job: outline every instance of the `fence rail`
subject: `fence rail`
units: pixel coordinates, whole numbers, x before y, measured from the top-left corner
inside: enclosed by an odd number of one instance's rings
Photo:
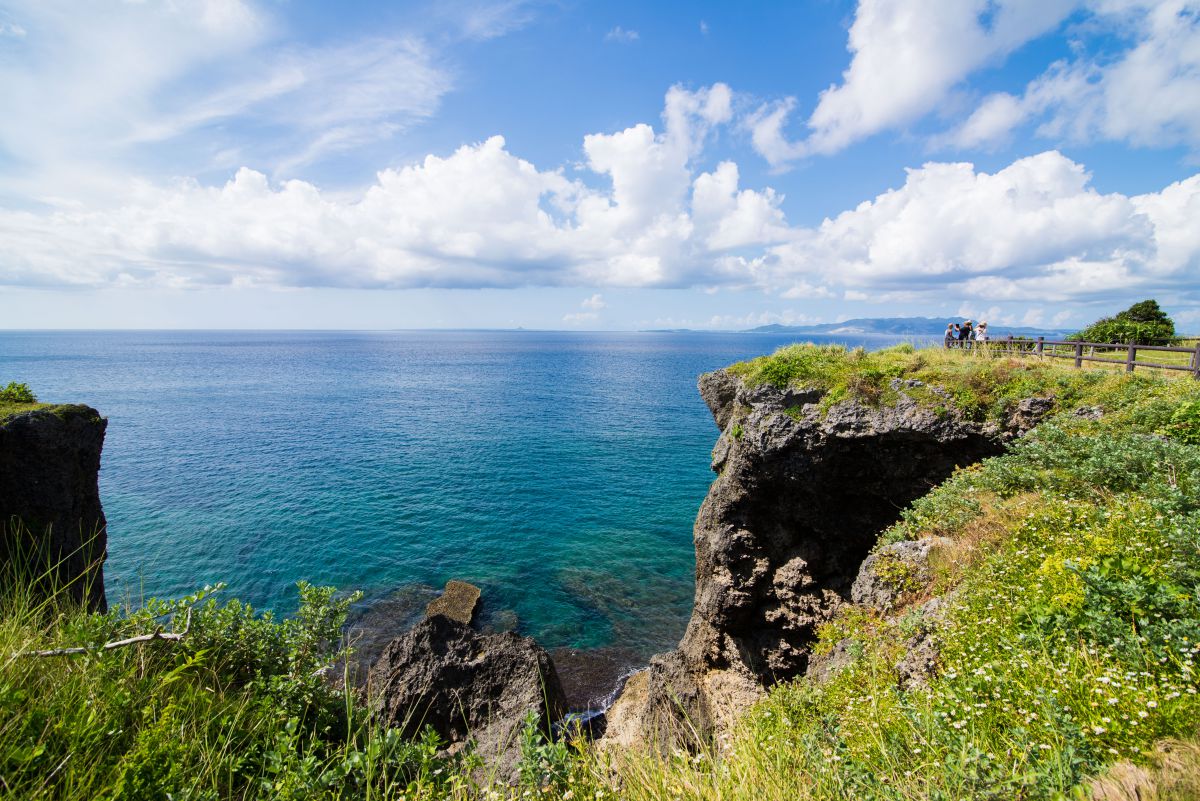
[[[1015,355],[1045,358],[1072,359],[1076,368],[1082,368],[1085,362],[1124,365],[1126,372],[1133,373],[1138,367],[1189,372],[1196,379],[1200,379],[1200,342],[1194,347],[1140,345],[1132,342],[1125,344],[1048,340],[1041,336],[1036,339],[1016,339],[1010,335],[1004,339],[990,340],[983,342],[971,342],[971,346],[1003,351]],[[1137,360],[1139,352],[1179,354],[1181,358],[1168,363]],[[1098,356],[1097,352],[1104,353],[1118,358]]]

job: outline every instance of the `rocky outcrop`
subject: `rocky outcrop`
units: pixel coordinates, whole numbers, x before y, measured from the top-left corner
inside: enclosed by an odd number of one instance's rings
[[[895,542],[878,549],[864,560],[851,588],[851,601],[884,613],[888,612],[913,593],[926,587],[932,579],[930,556],[936,549],[948,547],[950,540],[938,536],[912,541]]]
[[[938,639],[938,629],[944,620],[949,596],[932,598],[916,610],[919,616],[914,632],[904,644],[904,654],[896,666],[897,676],[901,689],[908,690],[926,686],[929,680],[937,671],[940,660],[940,647]]]
[[[106,609],[102,568],[106,553],[106,522],[99,497],[98,480],[102,447],[107,423],[96,410],[86,406],[63,405],[22,413],[0,420],[0,535],[0,562],[9,581],[20,575],[42,577],[37,586],[44,592],[64,591],[74,600],[100,612]]]
[[[431,726],[442,738],[457,747],[472,739],[478,753],[498,776],[511,777],[520,755],[520,731],[527,712],[538,712],[545,731],[566,712],[566,702],[553,664],[546,652],[531,639],[510,632],[484,636],[463,623],[440,614],[429,617],[391,642],[370,670],[368,695],[375,715],[383,724],[403,730],[407,736],[417,736],[425,726]]]
[[[610,712],[607,739],[613,742],[668,741],[682,731],[719,733],[773,684],[805,673],[816,629],[849,599],[855,580],[879,533],[897,520],[902,509],[961,467],[1002,451],[1005,441],[1034,423],[1053,406],[1040,400],[1023,404],[1005,427],[972,422],[952,410],[927,408],[905,393],[920,382],[895,384],[899,400],[880,408],[849,400],[823,408],[821,390],[745,385],[736,375],[724,370],[702,376],[698,387],[722,432],[713,452],[712,467],[717,474],[695,522],[696,588],[692,617],[676,652],[656,657],[646,671],[631,678]],[[877,572],[860,586],[863,596],[888,605],[898,597]],[[905,546],[900,571],[922,572],[929,546]]]

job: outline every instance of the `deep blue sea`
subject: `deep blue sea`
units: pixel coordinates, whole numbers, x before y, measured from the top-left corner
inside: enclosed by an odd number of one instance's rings
[[[645,655],[674,644],[684,629],[693,593],[692,523],[712,477],[708,458],[718,432],[695,388],[698,374],[791,343],[795,335],[684,333],[419,332],[0,332],[0,382],[25,381],[46,401],[90,403],[109,419],[100,491],[109,523],[108,595],[111,603],[185,594],[207,583],[227,582],[229,595],[285,613],[295,608],[297,580],[362,590],[368,602],[416,593],[421,599],[453,577],[482,586],[487,613],[548,645],[588,648],[618,643]],[[822,337],[826,340],[881,348],[894,338]]]

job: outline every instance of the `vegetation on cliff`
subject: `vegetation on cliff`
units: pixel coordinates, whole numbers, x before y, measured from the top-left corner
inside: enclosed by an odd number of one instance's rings
[[[778,686],[745,720],[726,756],[710,762],[640,762],[632,790],[649,781],[657,791],[706,798],[1089,798],[1088,780],[1116,762],[1160,764],[1163,738],[1195,737],[1200,717],[1200,462],[1200,385],[1193,381],[1065,369],[1041,364],[903,349],[867,354],[799,346],[738,367],[749,378],[823,386],[868,399],[891,378],[913,378],[941,385],[968,409],[1000,417],[1015,397],[1055,394],[1060,412],[1002,455],[962,471],[918,501],[881,538],[881,544],[937,536],[950,542],[934,552],[932,584],[912,586],[903,570],[892,576],[905,592],[900,608],[883,613],[852,604],[820,631],[817,652],[842,654],[840,665],[823,683],[804,678]],[[1159,788],[1162,798],[1193,798],[1200,790],[1197,749],[1176,747],[1173,773]],[[912,648],[930,643],[937,655],[932,675],[914,685],[898,667]],[[630,797],[662,797],[636,789]]]
[[[301,613],[287,622],[261,616],[236,602],[218,603],[210,594],[101,615],[10,597],[0,618],[0,798],[464,798],[468,797],[786,799],[1131,798],[1094,778],[1115,775],[1148,798],[1193,798],[1200,795],[1200,749],[1194,745],[1200,712],[1200,382],[1090,370],[964,352],[899,348],[876,353],[796,346],[734,368],[746,381],[823,387],[836,398],[884,404],[901,390],[933,408],[956,406],[979,420],[1002,420],[1025,398],[1055,396],[1056,414],[999,456],[965,469],[910,506],[880,538],[880,545],[937,537],[927,582],[892,564],[880,576],[895,582],[900,601],[885,612],[850,604],[818,633],[817,651],[840,657],[820,682],[806,676],[775,686],[719,750],[706,743],[671,753],[606,752],[545,741],[530,724],[523,747],[522,787],[480,787],[478,767],[468,755],[446,757],[432,738],[408,742],[373,725],[353,695],[335,692],[313,673],[336,656],[344,599],[303,584]],[[193,608],[188,636],[180,643],[155,642],[79,657],[17,657],[28,650],[107,641],[164,626],[181,629]],[[919,645],[935,655],[918,681],[897,666]]]
[[[44,407],[48,404],[41,404],[27,384],[15,382],[9,382],[6,386],[0,387],[0,419],[19,412],[28,411]]]
[[[300,583],[300,611],[282,620],[233,600],[221,602],[218,586],[175,601],[151,601],[139,609],[86,614],[73,604],[38,600],[30,594],[10,594],[0,607],[0,799],[245,799],[394,798],[444,795],[466,780],[460,760],[440,755],[436,735],[410,741],[373,725],[351,693],[334,691],[319,671],[339,656],[341,628],[351,597],[336,597],[333,590]],[[157,640],[101,651],[102,644],[165,629],[186,634],[178,641]],[[32,655],[34,651],[84,645],[95,649],[84,655]]]

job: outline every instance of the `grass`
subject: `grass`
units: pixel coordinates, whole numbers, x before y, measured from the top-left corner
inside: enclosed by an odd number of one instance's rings
[[[963,470],[911,506],[880,542],[946,536],[925,587],[905,574],[907,604],[885,616],[850,604],[819,632],[818,651],[848,645],[855,659],[822,684],[802,678],[777,686],[744,719],[723,750],[605,752],[591,747],[546,742],[529,729],[519,787],[472,780],[471,763],[445,757],[433,740],[410,742],[372,725],[356,698],[331,692],[311,671],[335,657],[343,602],[329,590],[301,586],[301,613],[291,621],[276,620],[210,593],[97,616],[17,596],[0,609],[0,798],[324,798],[787,799],[1180,799],[1196,797],[1200,770],[1200,382],[959,353],[898,348],[874,354],[828,348],[795,347],[733,368],[749,381],[821,386],[832,396],[887,403],[893,378],[925,382],[906,390],[930,405],[958,405],[981,420],[1002,417],[1021,396],[1055,394],[1059,412],[1003,455]],[[188,606],[196,610],[186,642],[139,645],[103,655],[42,659],[15,656],[21,650],[104,640],[173,624]],[[917,683],[896,667],[916,637],[936,645],[937,669]],[[1083,405],[1104,410],[1099,420],[1071,413]],[[936,613],[922,604],[934,596],[944,599]]]
[[[53,404],[40,403],[36,402],[28,403],[13,402],[0,400],[0,421],[13,415],[44,408],[48,408]]]
[[[237,799],[408,798],[461,796],[467,776],[462,760],[445,756],[435,735],[408,742],[395,732],[376,727],[351,695],[332,691],[314,671],[337,658],[340,627],[350,598],[337,598],[331,589],[301,584],[299,614],[282,621],[232,600],[219,602],[219,586],[173,602],[152,601],[140,609],[88,615],[72,605],[11,589],[0,605],[0,799]],[[189,632],[181,642],[158,641],[79,656],[30,657],[29,651],[69,645],[98,644],[162,628],[182,630],[187,608],[192,610]]]
[[[1074,370],[1056,361],[1007,356],[994,350],[916,349],[909,344],[872,352],[835,346],[794,345],[779,349],[775,354],[736,364],[727,369],[751,385],[801,386],[825,390],[824,407],[846,400],[854,400],[872,405],[893,405],[902,392],[930,408],[947,411],[952,407],[974,420],[1000,420],[1010,414],[1021,399],[1036,395],[1054,395],[1062,408],[1075,407],[1102,390],[1107,383],[1124,379],[1104,371]],[[915,382],[925,386],[892,386],[897,382]]]

